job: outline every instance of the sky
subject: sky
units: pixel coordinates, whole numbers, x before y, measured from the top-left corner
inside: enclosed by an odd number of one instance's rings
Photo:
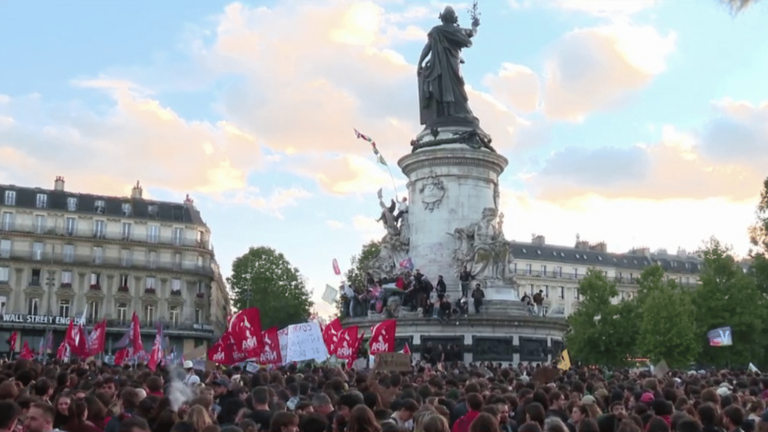
[[[325,284],[339,285],[330,263],[337,257],[343,272],[366,241],[382,237],[376,190],[395,195],[388,170],[377,164],[368,144],[355,138],[353,127],[373,138],[392,169],[398,193],[404,193],[406,181],[395,162],[410,151],[409,143],[419,132],[415,65],[429,29],[446,3],[420,0],[276,0],[249,2],[204,1],[61,2],[0,0],[0,182],[51,188],[56,175],[64,176],[71,191],[126,195],[137,179],[151,198],[180,201],[190,193],[212,231],[216,255],[226,275],[233,260],[252,246],[268,245],[281,252],[304,274],[321,313],[331,310],[320,299]],[[718,0],[480,0],[481,25],[472,47],[462,52],[470,105],[499,152],[511,161],[500,181],[507,238],[528,242],[533,234],[545,235],[549,244],[573,245],[577,234],[591,242],[606,241],[610,252],[624,252],[634,247],[697,250],[711,235],[732,246],[737,254],[745,255],[749,247],[747,232],[768,167],[768,45],[764,44],[766,9],[762,4],[735,17]],[[461,25],[469,26],[468,3],[456,3]]]

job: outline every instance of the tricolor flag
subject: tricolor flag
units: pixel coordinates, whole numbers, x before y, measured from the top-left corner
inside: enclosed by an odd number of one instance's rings
[[[354,129],[357,138],[364,140],[370,143],[374,154],[377,158],[377,160],[381,165],[388,166],[382,155],[380,153],[373,139],[368,136],[361,133],[356,129]]]

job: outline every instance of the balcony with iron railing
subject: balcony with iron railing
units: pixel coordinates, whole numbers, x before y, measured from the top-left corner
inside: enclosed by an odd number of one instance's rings
[[[519,276],[524,276],[536,278],[545,278],[565,280],[576,281],[586,278],[586,273],[580,274],[568,273],[557,271],[542,271],[522,269],[517,269],[515,273]],[[608,279],[623,285],[639,285],[639,277],[632,277],[616,276]],[[684,286],[695,286],[699,283],[696,281],[685,281],[681,279],[677,280],[678,284]]]
[[[109,224],[105,224],[103,229],[96,225],[90,229],[83,227],[72,228],[52,223],[21,223],[13,221],[0,221],[0,232],[9,232],[18,234],[64,238],[96,239],[100,240],[144,244],[153,244],[169,246],[188,247],[206,250],[212,250],[208,241],[189,238],[185,236],[178,236],[173,233],[163,232],[157,233],[149,232],[142,234],[131,232],[125,232],[121,229],[110,229]]]
[[[122,269],[179,273],[188,273],[205,276],[212,277],[214,272],[210,264],[202,264],[161,260],[151,261],[126,260],[119,257],[114,257],[74,254],[69,254],[62,252],[57,253],[37,251],[0,250],[0,261],[15,261],[38,262],[42,264],[52,264],[77,267]]]

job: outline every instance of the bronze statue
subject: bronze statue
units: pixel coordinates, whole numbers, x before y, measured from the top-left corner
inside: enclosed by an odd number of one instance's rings
[[[475,36],[480,22],[476,12],[472,14],[471,29],[461,28],[458,24],[458,18],[453,8],[448,5],[439,17],[442,24],[435,26],[428,34],[428,41],[423,50],[418,62],[418,80],[421,124],[428,130],[444,126],[463,126],[479,130],[479,122],[470,109],[464,81],[459,67],[462,62],[461,50],[472,46],[471,38]]]

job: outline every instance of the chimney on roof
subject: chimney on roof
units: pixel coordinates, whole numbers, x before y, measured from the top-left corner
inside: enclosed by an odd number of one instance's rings
[[[54,186],[54,190],[57,191],[64,191],[65,181],[63,176],[57,176],[55,179]]]
[[[141,186],[139,181],[137,179],[136,185],[132,188],[131,197],[133,199],[142,199],[143,197],[143,189]]]
[[[532,243],[538,246],[545,246],[545,236],[541,235],[535,235],[535,233],[532,237]]]
[[[186,197],[184,201],[184,206],[187,207],[194,207],[194,200],[188,195],[190,194],[186,194]]]
[[[604,242],[600,242],[589,246],[590,250],[604,253],[607,252],[607,244]]]

